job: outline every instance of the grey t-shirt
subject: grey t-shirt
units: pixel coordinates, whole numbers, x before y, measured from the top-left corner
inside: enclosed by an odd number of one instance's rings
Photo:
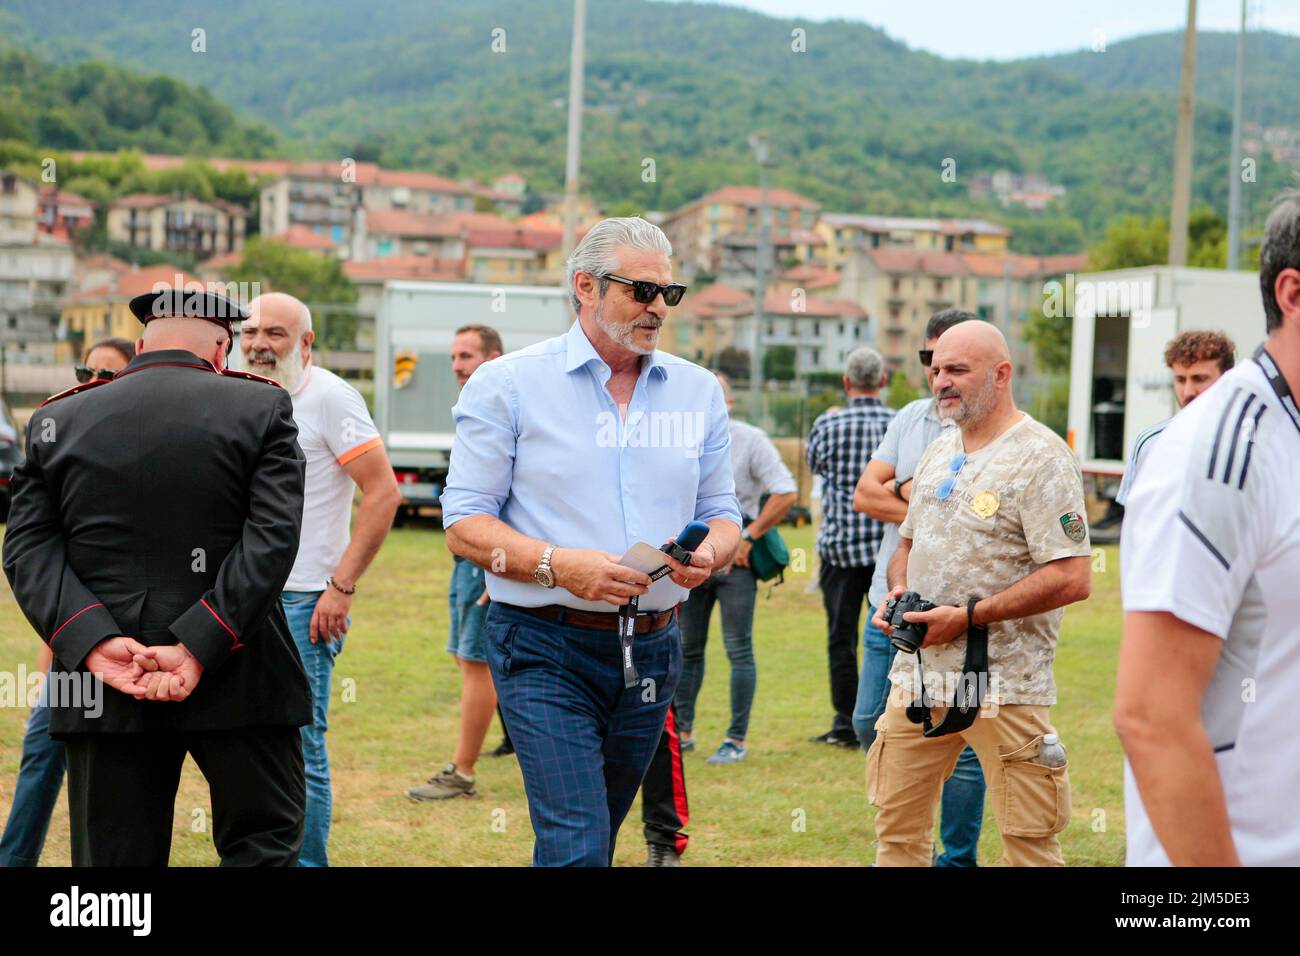
[[[730,423],[732,466],[736,494],[742,515],[751,520],[757,517],[760,500],[764,494],[796,493],[797,487],[793,476],[770,439],[764,431],[748,423],[732,419]]]
[[[913,401],[900,410],[890,423],[881,443],[871,457],[894,466],[896,478],[902,482],[914,477],[917,465],[928,445],[953,423],[940,421],[932,397]],[[890,559],[899,546],[900,537],[897,523],[884,523],[884,534],[876,557],[875,570],[870,584],[868,598],[873,608],[882,605],[888,596],[887,567]]]

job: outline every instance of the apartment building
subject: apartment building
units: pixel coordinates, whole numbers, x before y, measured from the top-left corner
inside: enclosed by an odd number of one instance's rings
[[[1041,303],[1046,281],[1086,269],[1087,254],[1052,256],[941,252],[909,249],[865,248],[858,246],[848,256],[842,274],[841,293],[877,319],[877,346],[890,368],[902,367],[914,381],[919,378],[915,354],[923,346],[925,325],[933,313],[950,308],[963,308],[996,325],[1008,339],[1018,385],[1017,398],[1023,400],[1033,377],[1032,351],[1024,335],[1024,326],[1034,308]]]
[[[688,280],[698,272],[719,276],[728,271],[743,276],[747,259],[752,274],[752,261],[757,245],[763,193],[757,186],[724,186],[666,215],[660,224],[673,246],[675,272]],[[793,258],[802,262],[811,257],[812,250],[824,241],[815,230],[820,210],[818,203],[785,189],[771,188],[766,191],[770,211],[770,236],[774,252],[773,261],[779,265]]]
[[[181,253],[206,258],[223,253],[240,251],[244,245],[248,212],[240,206],[221,200],[206,201],[185,197],[139,193],[125,196],[110,204],[107,215],[107,233],[111,240],[124,243],[134,248]]]
[[[66,240],[41,231],[38,227],[39,189],[36,183],[10,172],[0,171],[0,340],[6,347],[11,360],[26,361],[51,360],[58,315],[58,303],[72,281],[75,257]]]
[[[932,251],[1006,253],[1012,230],[994,223],[977,219],[930,219],[833,213],[823,213],[816,229],[824,240],[823,264],[835,269],[842,268],[850,251],[859,246],[866,248],[903,248]]]

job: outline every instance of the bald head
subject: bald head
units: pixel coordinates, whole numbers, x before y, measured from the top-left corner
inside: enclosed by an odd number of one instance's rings
[[[219,370],[225,368],[226,346],[229,337],[224,328],[215,323],[201,319],[168,317],[152,319],[144,328],[141,339],[137,342],[137,353],[165,349],[184,349],[210,362]]]
[[[936,343],[931,366],[936,370],[934,389],[941,416],[952,419],[960,424],[981,422],[990,416],[1014,411],[1011,384],[1013,368],[1007,343],[1001,331],[986,321],[967,321],[953,326],[942,334]]]
[[[936,360],[942,355],[951,353],[962,356],[971,361],[977,361],[986,367],[991,367],[1002,361],[1010,361],[1009,347],[1001,331],[995,326],[985,321],[967,321],[954,326],[942,334],[937,341],[934,356]]]
[[[312,319],[309,309],[302,301],[287,293],[271,292],[257,297],[250,301],[248,308],[251,320],[243,326],[246,330],[250,323],[257,325],[264,320],[269,324],[275,324],[283,326],[297,338],[305,332],[312,331]]]

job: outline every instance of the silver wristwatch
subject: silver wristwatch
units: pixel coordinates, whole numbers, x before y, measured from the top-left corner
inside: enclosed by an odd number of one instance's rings
[[[557,549],[555,545],[548,545],[542,555],[539,563],[533,574],[535,581],[545,588],[553,588],[557,585],[551,566],[552,553]]]

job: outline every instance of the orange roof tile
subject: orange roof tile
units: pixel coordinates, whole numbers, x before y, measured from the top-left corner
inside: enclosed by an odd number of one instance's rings
[[[804,298],[797,309],[789,294],[773,290],[768,292],[764,300],[764,310],[766,314],[796,317],[862,319],[867,318],[867,313],[855,302],[845,299],[826,300],[815,298]]]
[[[374,209],[366,211],[366,228],[369,233],[375,234],[420,237],[449,237],[459,235],[464,227],[443,214],[425,214],[397,209]]]
[[[823,288],[838,285],[841,280],[840,273],[835,270],[812,264],[801,264],[783,272],[780,276],[781,280],[794,282],[806,288]]]
[[[111,204],[113,208],[151,208],[161,205],[165,205],[173,201],[173,197],[168,195],[145,193],[133,193],[119,198]]]
[[[756,186],[739,186],[729,185],[721,188],[695,201],[704,204],[734,204],[759,207],[762,200],[762,190]],[[803,196],[781,188],[768,188],[767,197],[769,205],[774,207],[789,206],[812,209],[819,209],[819,204]]]
[[[130,271],[132,267],[130,263],[113,256],[105,254],[99,254],[79,259],[76,264],[76,268],[82,272],[107,269],[117,272],[123,272]]]
[[[336,249],[336,243],[327,238],[312,231],[309,227],[299,224],[293,224],[285,232],[265,237],[271,241],[278,241],[295,248],[299,248],[311,250],[330,251]]]
[[[375,185],[387,187],[403,187],[462,195],[470,194],[473,190],[450,179],[426,172],[402,170],[387,170],[376,167]]]
[[[122,272],[116,275],[113,282],[74,294],[67,298],[67,302],[82,302],[98,300],[121,301],[151,291],[159,285],[171,287],[188,284],[202,284],[199,278],[174,265],[163,264]]]
[[[342,264],[343,273],[354,281],[383,281],[393,279],[413,279],[433,281],[460,281],[463,277],[462,264],[457,261],[418,256],[402,256],[365,260],[349,260]]]
[[[243,251],[230,251],[212,257],[198,264],[197,268],[202,272],[211,272],[220,273],[241,262],[243,258]]]
[[[523,249],[546,250],[558,249],[562,245],[563,236],[561,232],[550,230],[526,229],[510,224],[505,228],[471,228],[467,230],[466,241],[469,248]]]

